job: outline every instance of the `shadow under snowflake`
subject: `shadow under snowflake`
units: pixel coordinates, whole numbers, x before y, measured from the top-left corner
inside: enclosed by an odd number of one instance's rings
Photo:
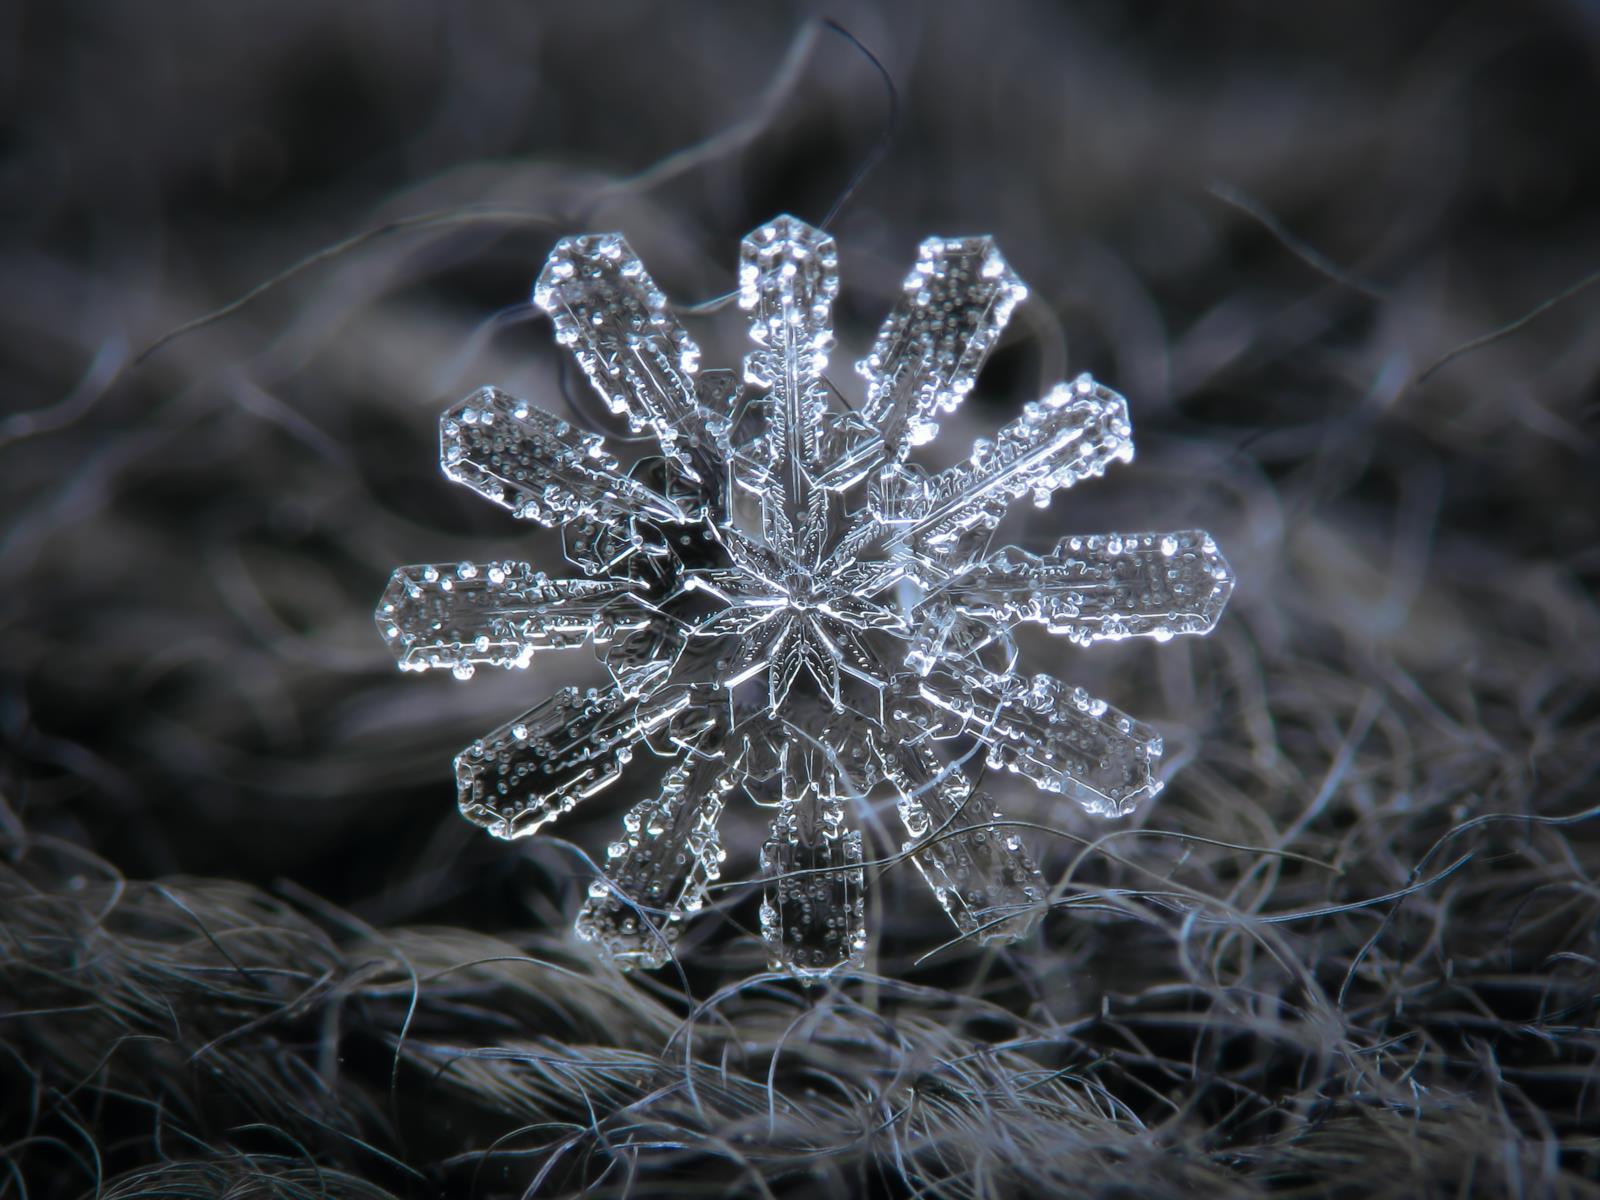
[[[1069,537],[1044,556],[988,544],[1008,506],[1028,494],[1036,503],[1134,453],[1125,400],[1086,376],[1057,386],[957,465],[932,475],[908,457],[963,400],[1025,288],[987,238],[929,238],[859,372],[867,382],[864,406],[850,410],[824,379],[838,279],[835,240],[793,217],[779,217],[742,241],[738,300],[752,318],[743,375],[699,368],[699,350],[620,235],[581,236],[557,243],[533,295],[609,409],[655,437],[661,452],[624,472],[601,438],[494,388],[483,388],[442,415],[444,473],[524,519],[562,530],[566,556],[583,576],[554,579],[519,561],[401,567],[382,596],[376,621],[403,669],[525,667],[536,652],[591,645],[611,678],[606,689],[565,689],[465,749],[455,761],[462,813],[500,838],[524,837],[616,781],[639,748],[673,759],[659,795],[633,807],[577,920],[577,931],[627,966],[659,967],[722,867],[717,818],[734,792],[776,810],[760,859],[768,884],[760,916],[773,967],[809,976],[860,963],[865,944],[861,835],[847,826],[846,801],[892,784],[914,861],[959,929],[987,940],[1024,933],[1045,897],[1037,866],[949,751],[951,743],[981,742],[989,761],[1104,816],[1123,815],[1161,786],[1152,769],[1163,748],[1155,731],[1050,675],[1020,675],[1011,628],[1030,621],[1078,642],[1209,632],[1231,593],[1232,575],[1209,535],[1198,531]]]

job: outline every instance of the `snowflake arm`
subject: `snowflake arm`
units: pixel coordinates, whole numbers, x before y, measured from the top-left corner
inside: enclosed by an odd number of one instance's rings
[[[444,474],[520,517],[554,528],[578,519],[607,519],[634,513],[665,521],[681,521],[685,516],[671,501],[640,482],[620,473],[601,436],[583,431],[499,389],[485,387],[446,411],[440,422],[441,458]]]
[[[824,974],[843,966],[861,964],[866,947],[861,834],[846,828],[845,805],[851,794],[836,763],[808,746],[792,748],[805,769],[796,773],[781,772],[781,797],[760,861],[769,880],[759,916],[772,970],[786,970],[802,976]]]
[[[883,754],[885,774],[898,793],[898,811],[909,838],[903,845],[943,908],[962,933],[976,934],[982,942],[1012,940],[1025,934],[1039,914],[1045,891],[1042,877],[1015,830],[991,825],[1001,816],[984,794],[975,791],[959,764],[945,764],[926,742],[913,740]]]
[[[376,614],[381,631],[403,670],[450,668],[461,678],[470,677],[474,666],[526,667],[535,651],[579,647],[592,637],[607,640],[607,626],[614,626],[616,603],[627,595],[625,581],[551,579],[524,562],[504,561],[481,564],[429,564],[398,568],[384,592]]]
[[[660,795],[636,805],[623,819],[623,837],[609,846],[604,878],[595,881],[575,923],[579,938],[602,945],[623,967],[656,968],[668,962],[684,921],[703,906],[708,886],[719,878],[726,854],[721,845],[717,826],[728,795],[741,780],[741,764],[692,753],[667,771]]]
[[[1133,449],[1125,399],[1084,375],[1071,385],[1058,385],[1043,400],[1026,405],[1023,416],[1003,427],[993,439],[977,439],[969,459],[929,479],[914,472],[887,473],[881,494],[885,521],[893,527],[889,546],[906,548],[934,559],[952,559],[968,533],[992,531],[1015,499],[1030,493],[1037,505],[1047,504],[1053,491],[1102,474],[1113,461],[1131,462]]]
[[[1027,677],[990,671],[957,659],[917,681],[917,695],[944,719],[933,726],[936,737],[971,735],[986,744],[989,764],[1023,775],[1043,791],[1072,797],[1091,815],[1124,816],[1163,786],[1152,771],[1163,750],[1162,739],[1154,730],[1084,692],[1043,674]]]
[[[1205,635],[1215,626],[1234,586],[1231,572],[1210,534],[1194,530],[1168,533],[1117,534],[1064,538],[1044,557],[1010,546],[936,591],[930,603],[951,605],[968,619],[1005,624],[1033,621],[1080,644],[1142,635],[1164,641],[1175,635]]]
[[[465,817],[505,840],[526,836],[617,781],[640,747],[653,736],[677,745],[708,723],[702,697],[687,685],[661,689],[639,701],[614,688],[606,690],[567,688],[463,750],[455,760],[460,809]]]
[[[1131,462],[1133,447],[1125,399],[1084,374],[1071,384],[1057,385],[1043,400],[1026,405],[1023,416],[1003,427],[993,439],[978,438],[967,460],[931,477],[913,463],[890,467],[874,478],[866,510],[840,540],[822,568],[833,575],[858,568],[857,556],[881,537],[890,556],[876,568],[911,573],[929,587],[963,570],[975,544],[997,526],[1014,501],[1030,493],[1036,505],[1047,505],[1054,491],[1102,474],[1113,461]]]
[[[626,417],[632,430],[650,429],[666,457],[693,484],[711,479],[728,431],[727,395],[722,390],[697,388],[700,349],[668,310],[666,298],[621,235],[605,234],[560,239],[533,289],[535,302],[552,318],[558,342],[570,349],[580,368],[611,413]]]
[[[913,447],[931,441],[938,431],[938,418],[954,411],[974,385],[983,364],[1009,320],[1015,305],[1028,295],[1026,287],[1005,262],[989,236],[957,239],[929,238],[920,245],[915,266],[903,283],[901,296],[881,328],[869,353],[855,368],[868,385],[863,415],[867,424],[881,430],[884,441],[900,459]]]
[[[742,240],[739,303],[751,315],[750,336],[757,348],[744,359],[745,384],[765,391],[767,481],[763,504],[768,541],[778,553],[814,567],[821,549],[827,493],[816,477],[825,466],[821,453],[830,397],[823,375],[833,340],[831,308],[838,289],[837,248],[833,238],[791,217],[780,217]]]

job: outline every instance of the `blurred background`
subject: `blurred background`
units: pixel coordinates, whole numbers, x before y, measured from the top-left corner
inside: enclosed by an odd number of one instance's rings
[[[1161,728],[1170,787],[1107,852],[1083,844],[1110,830],[993,780],[1001,805],[1047,828],[1034,847],[1062,902],[1016,951],[927,954],[951,935],[911,871],[875,877],[876,969],[907,990],[744,996],[723,1035],[758,1043],[819,1004],[888,1021],[898,1082],[1016,1041],[1054,1047],[962,1092],[970,1117],[927,1165],[895,1112],[845,1101],[802,1151],[719,1155],[668,1119],[671,1147],[630,1146],[629,1186],[665,1188],[709,1154],[740,1188],[833,1186],[892,1195],[1054,1187],[1047,1176],[1006,1177],[976,1128],[1009,1129],[1084,1188],[1396,1191],[1514,1181],[1580,1195],[1595,1175],[1595,998],[1600,989],[1595,820],[1600,678],[1600,336],[1600,6],[1590,0],[1289,6],[1245,3],[783,4],[17,3],[0,6],[0,770],[12,955],[0,972],[4,1159],[35,1194],[176,1194],[169,1168],[224,1181],[242,1153],[272,1195],[276,1156],[347,1174],[347,1194],[452,1194],[494,1140],[572,1100],[477,1081],[419,1144],[399,1086],[405,987],[385,975],[348,1025],[370,1060],[284,992],[148,1002],[200,1027],[106,1010],[85,1026],[62,1014],[110,994],[40,957],[92,946],[141,895],[140,952],[237,967],[214,926],[308,922],[347,1000],[405,931],[429,926],[561,959],[638,1026],[637,1003],[676,1015],[613,1036],[656,1070],[684,1013],[760,968],[752,894],[735,891],[684,940],[685,975],[640,983],[596,967],[565,930],[606,844],[625,798],[599,800],[532,843],[496,844],[456,816],[449,758],[473,738],[594,668],[582,652],[470,682],[397,673],[370,620],[394,565],[515,556],[558,573],[559,548],[439,475],[436,426],[444,405],[489,382],[553,409],[588,404],[527,297],[557,236],[621,229],[674,301],[694,306],[732,288],[739,237],[778,211],[832,223],[843,265],[835,381],[843,390],[922,237],[991,232],[1032,293],[945,440],[953,454],[1061,378],[1086,369],[1129,397],[1139,458],[1028,519],[1017,539],[1040,549],[1065,532],[1208,527],[1241,581],[1223,626],[1205,643],[1039,650],[1037,663]],[[496,977],[433,1012],[438,1044],[612,1043],[538,1007],[551,984]],[[238,1111],[298,1128],[246,1079],[205,1083],[201,1049],[222,1036],[322,1097],[322,1126],[255,1150]],[[483,1194],[623,1185],[605,1154],[560,1162],[541,1140],[474,1179]],[[1084,1096],[1005,1116],[990,1093],[1039,1070],[1075,1072]],[[743,349],[737,308],[693,319],[709,365],[734,365]],[[130,881],[203,877],[188,925]],[[127,1077],[112,1045],[169,1038],[178,1057]],[[730,813],[731,878],[753,872],[759,821]],[[856,1077],[838,1045],[794,1084]],[[198,896],[266,906],[207,919]],[[292,961],[282,941],[249,952]]]

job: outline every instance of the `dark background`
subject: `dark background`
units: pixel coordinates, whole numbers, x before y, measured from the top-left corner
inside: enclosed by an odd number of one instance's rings
[[[1597,866],[1594,807],[1599,678],[1600,346],[1600,6],[1584,0],[1519,3],[731,5],[104,2],[0,6],[0,815],[7,859],[0,972],[0,1194],[180,1194],[300,1194],[440,1194],[716,1186],[949,1194],[1131,1186],[1138,1194],[1540,1189],[1584,1195],[1594,1175]],[[640,983],[595,964],[565,930],[620,802],[598,801],[547,838],[506,848],[456,817],[448,760],[465,743],[584,671],[583,655],[472,683],[395,674],[369,614],[395,564],[515,555],[556,571],[556,547],[438,475],[438,411],[487,381],[555,407],[583,403],[526,296],[556,236],[621,228],[673,299],[694,304],[730,289],[739,236],[781,210],[819,222],[839,200],[841,388],[924,235],[991,232],[1032,293],[946,443],[959,448],[1063,376],[1088,369],[1129,397],[1140,458],[1029,520],[1024,541],[1106,529],[1209,527],[1241,580],[1225,623],[1207,643],[1044,651],[1050,669],[1160,726],[1173,781],[1128,837],[1075,858],[1105,829],[997,780],[1007,809],[1066,835],[1038,835],[1045,875],[1087,888],[1014,952],[925,955],[949,934],[911,871],[876,878],[879,984],[736,987],[760,962],[744,892],[685,940],[684,973]],[[643,1082],[615,1088],[502,1057],[450,1091],[427,1053],[536,1045],[582,1062],[622,1054]],[[702,1053],[756,1089],[680,1109],[649,1097]],[[573,977],[459,971],[491,935],[578,972],[592,991],[556,1002]],[[594,1138],[560,1157],[537,1131],[486,1170],[479,1151],[578,1106]],[[727,1019],[687,1056],[674,1022],[729,986]],[[736,311],[694,325],[712,366],[741,352]],[[731,877],[751,871],[759,822],[733,813]],[[449,985],[408,1011],[416,963],[431,954]],[[792,1020],[806,1049],[763,1090]],[[750,1118],[753,1158],[716,1140]]]

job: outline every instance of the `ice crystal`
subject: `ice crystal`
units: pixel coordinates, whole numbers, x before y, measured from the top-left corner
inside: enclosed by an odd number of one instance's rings
[[[1018,935],[1041,907],[1045,888],[1023,844],[961,767],[969,749],[1098,815],[1123,815],[1156,789],[1157,733],[1076,687],[1018,670],[1012,628],[1029,621],[1077,642],[1209,632],[1232,590],[1230,571],[1209,535],[1195,531],[1068,537],[1044,556],[988,544],[1007,507],[1025,495],[1036,503],[1133,455],[1126,401],[1086,376],[1057,386],[954,467],[932,474],[909,457],[960,404],[1026,289],[987,237],[928,239],[859,371],[866,401],[852,408],[826,378],[838,277],[835,240],[793,217],[780,217],[743,239],[738,280],[752,345],[741,374],[700,369],[700,351],[620,235],[580,236],[557,243],[533,294],[609,411],[660,449],[625,471],[601,437],[494,388],[484,388],[444,412],[440,438],[444,473],[521,518],[560,530],[575,577],[553,578],[520,561],[403,567],[393,575],[375,616],[402,669],[526,667],[539,652],[591,645],[610,679],[604,688],[565,688],[465,749],[455,761],[461,812],[499,838],[523,837],[618,781],[638,755],[670,759],[659,794],[632,807],[577,920],[577,931],[627,966],[659,966],[723,867],[717,820],[729,800],[743,797],[774,810],[760,862],[767,880],[760,921],[774,968],[811,976],[860,961],[865,947],[863,845],[850,820],[851,805],[880,784],[893,789],[912,858],[959,929],[985,940]]]

